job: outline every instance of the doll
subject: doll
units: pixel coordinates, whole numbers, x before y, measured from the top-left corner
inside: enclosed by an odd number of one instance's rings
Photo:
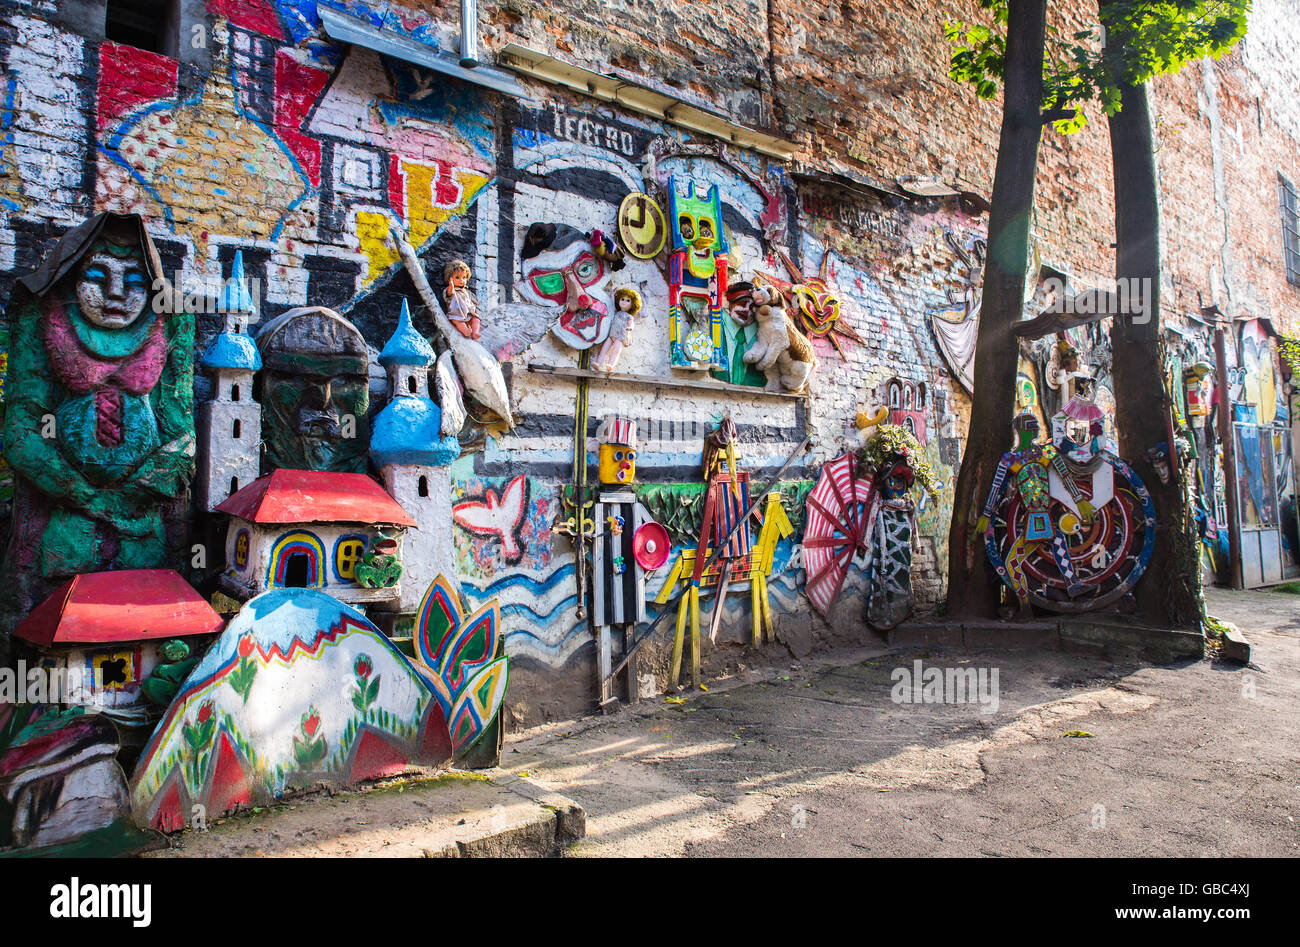
[[[468,288],[468,282],[472,274],[469,265],[462,260],[453,260],[444,268],[444,278],[447,284],[444,294],[448,319],[461,334],[470,339],[476,339],[480,337],[481,326],[477,300]]]
[[[619,359],[622,349],[631,342],[635,318],[640,312],[642,305],[641,297],[637,291],[629,288],[620,288],[614,292],[615,311],[608,338],[601,347],[593,364],[593,368],[609,373],[613,371]]]

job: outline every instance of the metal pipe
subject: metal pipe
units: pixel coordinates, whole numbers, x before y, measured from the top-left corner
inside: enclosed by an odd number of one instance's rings
[[[461,0],[461,21],[460,54],[459,65],[466,68],[473,68],[479,65],[477,54],[477,5],[476,0]]]

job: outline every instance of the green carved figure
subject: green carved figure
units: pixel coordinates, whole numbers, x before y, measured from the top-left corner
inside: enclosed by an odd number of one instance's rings
[[[341,315],[325,307],[307,307],[287,311],[266,324],[256,337],[264,365],[260,378],[266,473],[278,468],[365,473],[370,436],[366,414],[369,407],[369,351],[359,331]]]
[[[194,318],[177,305],[141,218],[107,212],[90,219],[62,237],[36,271],[20,279],[10,300],[11,338],[3,436],[6,458],[15,475],[12,527],[5,556],[0,603],[0,630],[7,632],[60,581],[74,574],[120,568],[153,568],[169,564],[163,516],[185,492],[194,472],[193,372]]]
[[[379,540],[365,554],[355,567],[355,576],[359,585],[368,588],[385,588],[395,585],[403,572],[402,564],[396,556],[397,546],[396,540],[385,537]]]
[[[140,687],[144,695],[151,703],[163,706],[169,705],[188,675],[198,663],[199,659],[189,657],[190,649],[187,643],[178,639],[166,641],[160,648],[160,661]]]

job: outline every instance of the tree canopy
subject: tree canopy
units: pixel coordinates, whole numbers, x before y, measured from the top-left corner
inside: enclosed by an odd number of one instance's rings
[[[1043,121],[1053,123],[1058,131],[1071,133],[1087,125],[1083,104],[1096,99],[1108,116],[1119,112],[1123,85],[1139,85],[1156,76],[1178,71],[1187,63],[1207,56],[1220,57],[1245,35],[1250,0],[1100,0],[1097,26],[1063,35],[1058,29],[1048,26],[1043,69]],[[997,92],[1004,73],[1008,0],[977,0],[981,8],[991,12],[994,25],[972,24],[959,20],[945,20],[945,34],[953,48],[949,74],[954,80],[972,85],[980,98],[991,99]]]

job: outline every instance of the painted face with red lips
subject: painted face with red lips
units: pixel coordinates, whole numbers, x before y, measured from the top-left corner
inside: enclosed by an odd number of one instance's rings
[[[582,350],[601,343],[608,337],[611,324],[610,315],[613,303],[606,294],[610,273],[605,263],[596,256],[588,239],[570,228],[564,228],[552,245],[522,261],[522,279],[517,286],[523,296],[540,307],[562,307],[558,322],[551,327],[553,334],[571,348]]]

